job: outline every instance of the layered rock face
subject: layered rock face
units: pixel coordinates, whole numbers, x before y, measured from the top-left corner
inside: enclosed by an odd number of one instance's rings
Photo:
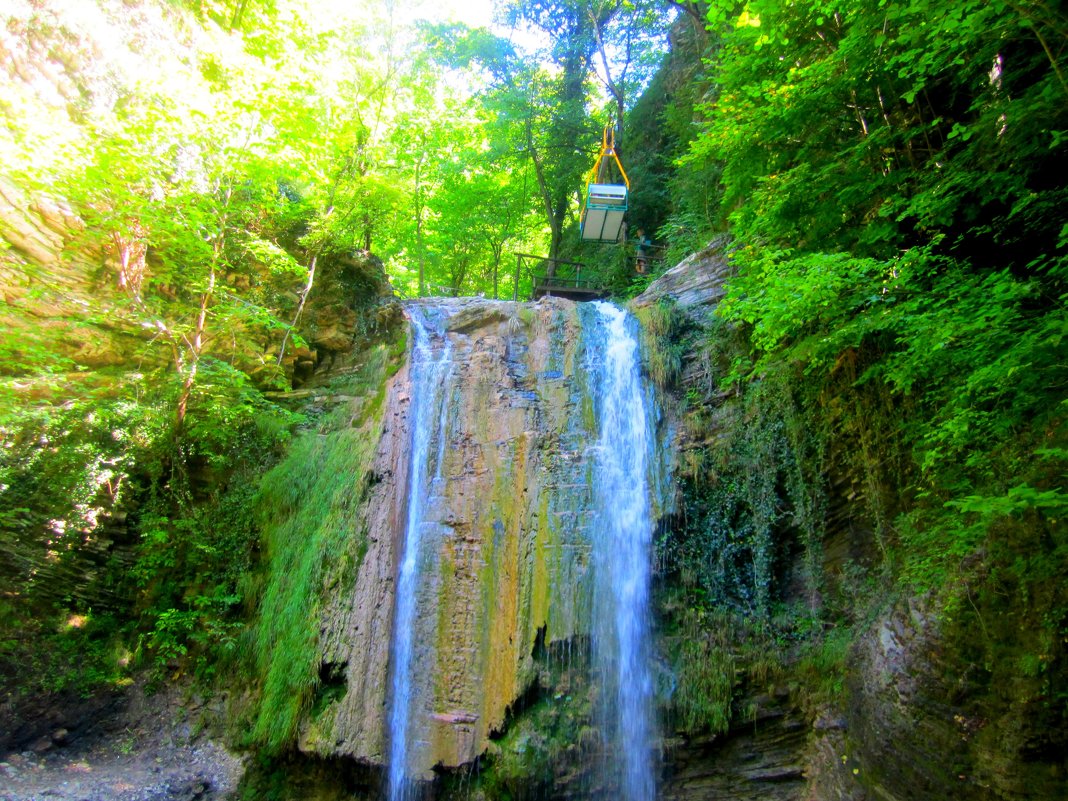
[[[643,294],[634,299],[633,303],[639,307],[656,303],[662,299],[669,299],[692,316],[710,312],[726,293],[725,283],[732,270],[728,257],[730,243],[728,237],[722,236],[709,243],[707,247],[691,255],[652,282]]]
[[[480,300],[435,301],[424,311],[433,349],[450,349],[440,391],[441,414],[427,460],[434,477],[427,488],[413,632],[410,775],[428,777],[433,766],[455,766],[474,760],[504,723],[507,710],[535,681],[535,648],[587,635],[591,597],[590,532],[591,444],[597,442],[579,307],[568,301],[546,298],[535,306]],[[369,502],[370,544],[354,587],[335,587],[322,623],[321,656],[325,672],[343,678],[343,693],[304,726],[302,749],[380,764],[385,760],[390,649],[395,579],[401,553],[407,492],[420,481],[407,473],[414,412],[411,379],[406,369],[396,376],[389,390],[386,430],[374,470],[380,479]]]
[[[835,696],[815,708],[805,706],[806,688],[789,675],[768,693],[751,682],[735,689],[733,726],[720,736],[682,736],[666,742],[661,798],[691,801],[766,799],[828,801],[944,801],[948,799],[1058,799],[1067,797],[1068,771],[1064,746],[1068,731],[1062,668],[1053,667],[1057,648],[1040,625],[1043,615],[1063,620],[1064,606],[1050,601],[1050,589],[1023,588],[974,568],[990,556],[981,554],[961,566],[961,586],[966,590],[951,608],[935,597],[902,594],[890,601],[859,593],[854,602],[874,610],[855,638],[845,659],[845,680]],[[845,451],[862,446],[840,432],[827,451],[825,524],[821,544],[821,570],[829,582],[841,581],[849,566],[877,564],[874,525],[864,503],[866,493],[893,492],[850,467]],[[724,242],[715,242],[654,281],[634,303],[647,306],[666,299],[697,324],[708,318],[724,295],[730,267]],[[723,393],[710,413],[706,438],[692,445],[719,449],[723,433],[748,423],[731,393]],[[801,590],[789,584],[782,593],[786,602],[808,603]],[[798,555],[784,559],[783,576],[797,575],[801,567]],[[1040,526],[1030,535],[1034,554],[1046,547]],[[691,445],[684,430],[679,439],[683,449]],[[983,584],[996,584],[996,591],[983,591]],[[684,369],[701,370],[695,359]]]

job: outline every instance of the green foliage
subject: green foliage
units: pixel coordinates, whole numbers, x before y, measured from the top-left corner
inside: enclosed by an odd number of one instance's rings
[[[731,710],[735,687],[738,683],[736,657],[732,650],[736,646],[735,631],[728,615],[690,611],[677,644],[674,665],[678,684],[672,700],[679,727],[688,732],[708,731],[713,734],[727,732],[731,721]]]
[[[191,399],[192,404],[185,430],[188,441],[184,450],[185,458],[198,460],[210,468],[232,465],[237,457],[254,455],[256,448],[274,447],[287,441],[292,427],[302,421],[300,417],[269,401],[254,387],[248,376],[224,362],[208,358],[200,366],[198,383]]]
[[[714,652],[708,627],[679,649],[681,699],[689,726],[721,721],[708,699],[729,699],[720,663],[731,653],[737,677],[770,660],[788,663],[787,680],[806,709],[842,702],[853,641],[905,595],[930,618],[948,649],[938,663],[974,666],[958,692],[971,703],[1020,712],[1049,732],[1064,731],[1064,514],[1066,269],[1065,140],[1068,90],[1063,81],[1063,20],[1040,4],[858,0],[830,7],[819,2],[779,3],[711,3],[707,37],[681,41],[661,80],[686,84],[660,106],[658,121],[677,137],[667,216],[660,230],[680,256],[703,245],[709,231],[728,229],[734,239],[726,298],[684,364],[683,510],[660,544],[664,567],[679,584],[674,620],[736,612],[750,617],[732,633],[747,646]]]
[[[808,641],[802,651],[796,670],[797,676],[801,679],[806,703],[813,708],[821,703],[834,702],[841,698],[843,692],[848,658],[855,634],[849,627],[839,626],[828,631],[821,637]]]
[[[258,533],[251,509],[261,473],[274,462],[299,418],[265,399],[263,389],[290,389],[293,365],[278,354],[282,340],[301,348],[300,316],[321,253],[328,273],[389,223],[388,207],[402,194],[380,167],[388,154],[374,135],[389,112],[392,68],[367,46],[378,34],[369,30],[297,13],[304,4],[285,0],[251,9],[242,2],[228,22],[221,3],[192,3],[195,20],[178,5],[99,3],[85,17],[50,8],[20,10],[11,44],[35,71],[44,52],[67,54],[43,70],[87,99],[53,110],[30,77],[5,75],[4,95],[25,102],[3,103],[0,147],[10,168],[3,185],[32,218],[36,208],[66,222],[63,254],[39,264],[5,215],[1,255],[13,333],[0,347],[0,574],[20,614],[85,614],[100,607],[125,610],[115,634],[155,670],[193,670],[205,680],[232,656],[246,598],[239,585],[251,569]],[[354,329],[364,334],[377,325],[382,276],[352,275],[343,301],[355,314]],[[62,641],[85,646],[88,665],[94,641],[76,634]],[[126,50],[133,40],[147,48],[143,54]]]
[[[1024,678],[1046,680],[1063,638],[1065,408],[1068,256],[1068,108],[1062,63],[1063,20],[1045,4],[968,0],[746,2],[689,3],[672,28],[673,55],[641,98],[664,17],[649,3],[512,3],[505,14],[555,36],[540,60],[483,31],[426,27],[419,38],[366,5],[357,25],[306,13],[301,3],[170,3],[153,35],[130,35],[131,4],[99,6],[109,42],[197,40],[177,55],[153,48],[142,84],[89,58],[105,51],[76,21],[33,3],[9,25],[18,57],[57,52],[69,104],[49,106],[21,76],[5,78],[0,153],[24,189],[65,195],[75,219],[60,268],[28,263],[20,244],[0,242],[15,334],[0,341],[0,574],[11,590],[0,610],[0,665],[16,664],[26,626],[49,689],[86,688],[123,674],[113,638],[132,631],[157,667],[193,667],[206,678],[237,645],[241,609],[258,608],[249,635],[259,695],[252,740],[274,751],[287,746],[315,695],[314,624],[324,584],[351,580],[362,559],[359,508],[380,420],[383,379],[397,365],[398,342],[383,345],[343,391],[361,399],[314,425],[260,484],[298,420],[263,398],[262,390],[290,387],[283,347],[306,345],[305,301],[355,248],[383,252],[403,292],[500,293],[511,249],[568,256],[578,188],[607,114],[591,100],[596,61],[621,122],[623,155],[634,181],[632,225],[658,231],[672,261],[702,246],[711,232],[731,229],[735,278],[692,363],[683,360],[696,337],[666,303],[642,309],[648,371],[662,387],[680,386],[687,400],[684,515],[661,545],[665,570],[683,584],[696,636],[680,646],[679,713],[690,727],[725,728],[734,680],[761,658],[729,653],[710,609],[734,609],[764,641],[754,652],[801,645],[802,668],[828,697],[839,689],[852,624],[889,574],[922,589],[966,585],[945,613],[973,621],[1026,608],[1040,635],[1011,663]],[[831,492],[849,509],[864,558],[824,575],[821,548]],[[642,288],[619,249],[575,247],[620,296]],[[513,794],[558,745],[522,752],[513,741],[499,762],[500,794]],[[138,373],[98,370],[87,347],[101,333],[141,361]],[[112,536],[135,539],[134,560],[85,569],[87,557]],[[354,308],[360,334],[377,325],[375,282],[363,275]],[[98,598],[129,600],[138,619],[131,628],[90,611]],[[480,81],[476,97],[458,96],[458,69]],[[55,616],[88,615],[89,625],[52,630]],[[1043,691],[1058,704],[1066,691],[1051,678]],[[263,571],[248,578],[262,533]],[[804,576],[784,574],[801,553]],[[993,663],[1002,655],[986,645],[976,653]],[[63,325],[35,325],[46,311]],[[801,578],[803,603],[787,597]],[[823,486],[832,469],[846,484]]]
[[[111,514],[123,508],[136,493],[134,476],[142,462],[155,460],[168,448],[171,431],[170,411],[165,405],[166,394],[137,396],[147,388],[139,378],[129,379],[120,383],[93,386],[87,380],[80,393],[61,404],[26,405],[8,410],[0,424],[0,487],[3,550],[0,559],[0,570],[16,594],[43,603],[59,599],[80,588],[73,586],[55,587],[52,574],[77,565],[84,550],[106,535],[100,530]]]
[[[1064,438],[1063,409],[1051,388],[1064,384],[1065,276],[1063,178],[1066,149],[1053,133],[1068,124],[1060,64],[1044,43],[1060,35],[1048,9],[961,0],[935,14],[924,0],[895,5],[860,0],[830,10],[817,3],[716,3],[709,8],[710,36],[702,42],[710,71],[689,84],[711,83],[715,89],[693,104],[702,126],[681,163],[680,181],[712,162],[722,170],[715,225],[729,225],[738,244],[731,254],[737,273],[717,314],[738,327],[749,342],[726,363],[709,343],[710,361],[719,363],[720,389],[744,392],[745,426],[773,424],[747,400],[771,377],[794,377],[798,414],[779,416],[790,448],[761,446],[762,432],[717,468],[721,512],[730,518],[744,496],[751,513],[730,523],[736,541],[780,524],[779,503],[761,501],[790,494],[814,545],[820,538],[822,503],[808,491],[832,447],[847,454],[833,457],[857,478],[882,558],[911,565],[907,572],[938,585],[949,565],[986,544],[1005,518],[1061,516],[1063,499],[1049,465],[1033,458],[1036,448],[1059,447]],[[744,467],[752,449],[757,463],[780,463],[796,489]],[[692,424],[700,426],[715,392],[693,386]],[[755,575],[768,575],[758,549],[752,563]],[[680,207],[692,195],[679,184],[674,197]]]
[[[201,391],[212,395],[214,403],[194,404],[180,451],[181,462],[171,465],[171,472],[149,477],[148,495],[136,518],[140,540],[136,559],[128,576],[141,603],[141,649],[157,668],[191,665],[200,679],[212,678],[219,663],[232,658],[240,629],[241,583],[252,567],[257,532],[251,511],[258,474],[276,459],[298,417],[264,400],[241,380],[227,386],[213,378],[200,385]]]
[[[102,685],[118,686],[128,682],[130,655],[119,636],[117,619],[112,614],[77,614],[56,610],[29,609],[15,600],[4,598],[0,600],[0,684],[10,702],[17,702],[28,696],[42,696],[54,693],[72,693],[85,698],[98,691]]]
[[[361,514],[365,493],[376,480],[370,469],[381,432],[385,379],[391,363],[390,348],[384,344],[373,349],[360,371],[343,380],[335,389],[359,400],[340,407],[294,441],[285,458],[263,477],[255,499],[256,519],[262,533],[262,574],[253,579],[246,575],[244,584],[256,599],[256,622],[246,636],[250,650],[253,674],[258,677],[259,695],[249,738],[270,752],[277,752],[292,744],[302,715],[311,708],[319,678],[316,646],[322,593],[326,586],[354,581],[366,549],[366,529]]]
[[[415,182],[412,215],[400,230],[406,265],[398,258],[391,268],[398,288],[407,295],[448,295],[484,293],[487,297],[512,297],[515,261],[509,250],[524,250],[535,229],[533,197],[529,193],[535,182],[528,163],[515,154],[515,120],[493,120],[491,111],[475,100],[452,100],[435,114],[429,107],[434,100],[427,98],[427,108],[404,119],[395,134],[396,148],[417,154],[411,177]],[[443,47],[440,41],[448,32],[435,31],[430,43],[432,47]],[[452,42],[453,49],[463,45]]]
[[[628,116],[626,125],[625,156],[632,183],[630,220],[633,228],[641,226],[667,244],[666,263],[673,265],[705,246],[713,233],[723,229],[718,212],[722,191],[720,184],[722,164],[714,158],[689,155],[680,169],[680,160],[688,154],[693,137],[697,104],[714,95],[715,89],[705,64],[715,45],[703,22],[691,14],[679,14],[671,29],[671,49],[662,66]]]
[[[742,398],[713,410],[710,405],[724,403],[721,397],[708,398],[701,386],[692,382],[686,395],[691,405],[684,420],[690,437],[697,441],[688,446],[682,524],[662,539],[659,547],[666,566],[706,604],[734,607],[767,623],[775,598],[782,589],[781,567],[799,551],[804,555],[806,591],[815,593],[821,581],[820,551],[824,522],[824,505],[822,429],[804,417],[786,375],[768,375],[761,381],[747,385]]]
[[[656,385],[665,390],[672,388],[681,377],[682,359],[688,345],[686,333],[690,326],[684,315],[675,308],[671,300],[662,297],[657,303],[631,307],[641,326],[642,353],[645,370]]]
[[[53,690],[73,682],[86,691],[91,677],[110,681],[123,672],[114,665],[85,672],[126,641],[126,664],[141,654],[160,668],[189,662],[204,679],[210,675],[215,661],[233,648],[240,599],[235,590],[239,576],[248,569],[254,537],[247,508],[254,475],[286,439],[295,418],[262,398],[243,374],[209,359],[205,362],[182,437],[175,438],[173,410],[174,386],[167,375],[94,375],[100,386],[83,385],[82,394],[58,406],[36,405],[12,411],[4,421],[0,473],[5,516],[0,566],[19,613],[100,619],[96,606],[114,613],[116,604],[127,608],[101,637],[97,623],[59,636],[42,629],[32,639],[46,653],[59,647],[52,676]]]

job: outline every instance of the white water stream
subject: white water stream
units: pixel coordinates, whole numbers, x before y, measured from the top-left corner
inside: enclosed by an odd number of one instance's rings
[[[593,477],[594,531],[594,618],[591,622],[593,662],[601,683],[600,720],[607,745],[603,780],[605,793],[623,801],[652,801],[656,795],[653,767],[654,718],[650,642],[650,551],[653,527],[649,481],[650,451],[654,444],[648,402],[641,378],[636,320],[609,303],[594,303],[599,325],[604,327],[603,341],[598,337],[591,342],[587,355],[597,410],[598,432]]]
[[[411,400],[412,428],[406,525],[396,591],[389,720],[388,797],[390,801],[401,801],[414,795],[408,771],[411,750],[420,745],[412,736],[413,648],[421,558],[422,531],[426,509],[434,480],[439,478],[444,451],[444,437],[447,418],[446,388],[450,363],[451,349],[447,336],[443,347],[436,350],[432,347],[427,324],[417,309],[412,311],[413,342],[410,363],[413,396]],[[436,436],[438,444],[435,463],[429,464],[431,447]]]

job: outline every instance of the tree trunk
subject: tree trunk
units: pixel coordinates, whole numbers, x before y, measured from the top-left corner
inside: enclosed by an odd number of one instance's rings
[[[421,297],[425,295],[425,255],[422,225],[422,213],[423,209],[421,175],[421,167],[423,155],[421,151],[420,156],[415,165],[415,204],[416,226],[416,240],[418,255],[418,295]]]
[[[556,259],[562,240],[562,226],[554,212],[553,200],[550,187],[548,185],[543,165],[533,138],[532,124],[529,116],[526,123],[527,143],[535,171],[547,221],[550,228],[550,239],[549,260]],[[549,261],[546,278],[551,278],[554,273],[554,261]]]
[[[188,407],[188,402],[195,384],[200,359],[204,351],[208,309],[211,304],[217,279],[217,272],[222,259],[225,246],[229,209],[232,196],[232,187],[227,187],[219,220],[219,229],[213,245],[207,286],[202,295],[198,314],[193,333],[192,340],[185,338],[188,361],[176,409],[176,433],[181,430]]]
[[[187,412],[188,403],[196,378],[200,359],[203,352],[205,341],[204,336],[206,328],[207,314],[212,298],[216,282],[216,264],[213,258],[208,285],[202,297],[192,341],[186,341],[189,354],[189,363],[183,381],[176,409],[176,428],[180,430]],[[221,251],[221,244],[217,249]]]
[[[286,331],[280,347],[279,354],[276,363],[279,367],[282,365],[288,341],[291,333],[298,324],[306,303],[307,298],[313,288],[317,265],[317,261],[319,253],[318,252],[310,259],[308,271],[308,277],[305,286],[300,295],[299,303],[292,322],[290,326]]]

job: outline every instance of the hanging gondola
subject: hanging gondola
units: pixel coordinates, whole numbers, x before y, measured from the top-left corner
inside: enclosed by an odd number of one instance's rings
[[[580,220],[580,238],[585,241],[615,242],[620,240],[625,215],[628,206],[629,180],[615,151],[614,132],[610,125],[605,127],[601,149],[593,167],[587,176],[585,203]],[[609,183],[610,173],[609,155],[613,158],[623,183]]]

